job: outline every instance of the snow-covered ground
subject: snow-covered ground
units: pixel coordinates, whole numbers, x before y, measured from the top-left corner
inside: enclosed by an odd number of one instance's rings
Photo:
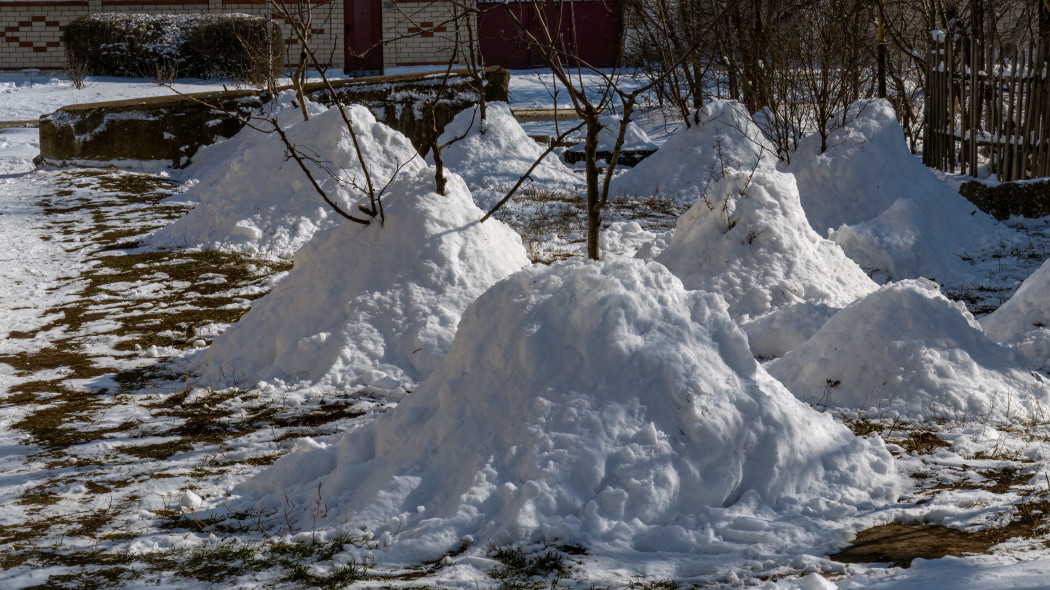
[[[35,129],[0,130],[0,588],[285,588],[316,587],[593,588],[758,587],[791,589],[1047,587],[1050,504],[1050,355],[1046,333],[1050,219],[997,221],[980,218],[898,144],[891,118],[872,108],[825,154],[800,153],[787,168],[770,161],[737,106],[712,102],[704,126],[666,140],[667,150],[626,176],[605,214],[602,263],[582,262],[582,184],[556,160],[489,222],[477,223],[537,151],[502,106],[483,135],[465,118],[453,127],[468,138],[449,148],[447,195],[436,195],[425,163],[401,170],[391,184],[385,226],[327,222],[317,208],[290,204],[295,185],[265,177],[277,151],[249,129],[193,166],[198,184],[119,170],[34,169]],[[27,120],[66,104],[169,92],[150,84],[109,78],[78,92],[61,79],[0,77],[0,120]],[[333,165],[354,173],[336,116],[295,124],[290,109],[288,132],[327,143]],[[548,72],[519,72],[511,79],[512,107],[554,105]],[[360,116],[362,141],[378,152],[401,153],[397,136]],[[870,550],[908,568],[842,551],[859,532],[865,538],[890,530],[897,544],[872,540]],[[642,111],[642,128],[660,145],[669,136],[659,112]],[[301,239],[279,242],[259,225],[300,229]],[[993,235],[951,235],[955,217]],[[863,194],[849,218],[836,218],[835,203]],[[946,288],[908,273],[947,276]],[[251,249],[234,245],[250,228]]]

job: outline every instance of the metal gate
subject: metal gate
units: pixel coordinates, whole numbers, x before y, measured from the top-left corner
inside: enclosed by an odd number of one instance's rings
[[[557,50],[571,57],[570,65],[583,65],[595,67],[614,67],[620,64],[623,35],[623,18],[619,3],[599,0],[529,0],[521,2],[491,2],[479,1],[478,34],[481,55],[485,66],[500,66],[510,69],[522,69],[546,66],[538,48],[530,46],[514,18],[539,39],[544,39],[543,29],[546,24],[554,37]]]

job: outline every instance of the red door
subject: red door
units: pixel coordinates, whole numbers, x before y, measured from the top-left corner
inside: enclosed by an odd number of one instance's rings
[[[344,0],[344,13],[346,22],[344,30],[344,41],[345,73],[364,76],[371,75],[381,75],[383,71],[382,36],[381,25],[381,0]]]

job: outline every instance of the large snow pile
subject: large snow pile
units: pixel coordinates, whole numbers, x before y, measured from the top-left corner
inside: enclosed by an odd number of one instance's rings
[[[489,188],[508,183],[512,184],[524,175],[545,150],[529,136],[517,121],[506,102],[489,102],[486,107],[486,118],[483,126],[477,107],[461,111],[446,127],[439,139],[439,145],[443,145],[457,138],[461,138],[442,150],[442,161],[447,168],[463,177],[471,187]],[[551,151],[529,175],[535,182],[577,185],[581,182],[573,172]],[[427,159],[433,163],[432,154]]]
[[[438,558],[466,536],[500,545],[540,540],[603,546],[614,551],[709,553],[724,567],[725,553],[752,554],[740,541],[762,554],[807,542],[823,544],[831,537],[846,542],[840,519],[862,508],[895,500],[894,462],[881,443],[858,438],[832,419],[803,405],[759,366],[719,296],[688,290],[660,264],[617,258],[601,262],[573,261],[529,268],[493,286],[466,311],[451,350],[440,368],[410,396],[374,422],[325,444],[308,441],[238,488],[244,505],[283,509],[310,526],[319,490],[327,509],[318,524],[360,534],[361,528],[373,533],[386,552],[372,554],[376,560],[418,560]]]
[[[287,90],[276,94],[273,99],[254,111],[249,122],[230,138],[220,138],[216,143],[203,146],[194,154],[191,161],[185,168],[172,171],[172,175],[180,179],[185,179],[190,186],[201,184],[212,187],[223,179],[227,172],[228,163],[251,146],[261,141],[265,136],[274,131],[274,127],[270,119],[276,119],[282,130],[302,121],[302,110],[298,103],[295,91]],[[318,115],[326,111],[327,107],[318,102],[307,102],[307,110],[311,117]],[[203,191],[195,191],[195,195],[203,194]],[[187,200],[184,194],[181,199]]]
[[[833,243],[819,236],[810,227],[803,212],[793,176],[772,170],[730,172],[715,185],[705,199],[692,206],[678,221],[671,243],[656,259],[682,280],[686,288],[705,290],[721,294],[728,302],[730,314],[743,323],[756,356],[780,356],[814,333],[834,311],[877,289],[877,285]],[[778,319],[758,316],[785,309]]]
[[[813,337],[767,367],[770,373],[804,401],[825,406],[867,410],[883,415],[894,411],[911,418],[975,417],[981,414],[999,419],[1030,416],[1046,411],[1050,395],[1050,384],[1045,384],[1025,370],[1013,353],[989,340],[963,305],[946,299],[933,282],[921,279],[892,283],[834,315]]]
[[[1050,370],[1050,260],[1047,260],[1039,269],[1026,279],[1014,295],[1004,304],[991,314],[981,320],[985,333],[991,338],[1003,344],[1015,345],[1033,369]]]
[[[198,183],[176,199],[198,201],[196,207],[177,221],[153,233],[148,239],[153,245],[165,247],[197,246],[288,258],[319,229],[339,224],[343,219],[327,205],[295,162],[288,157],[285,145],[277,134],[260,134],[252,130],[242,130],[244,142],[237,135],[233,140],[240,151],[221,164],[221,171],[205,175],[206,181]],[[328,196],[346,211],[361,216],[353,205],[364,195],[365,177],[351,137],[337,109],[330,109],[305,121],[299,121],[284,128],[289,140],[316,162],[306,164]],[[368,109],[355,105],[345,109],[351,119],[375,189],[381,190],[399,170],[408,173],[424,168],[424,163],[406,137],[376,120]]]
[[[974,270],[963,258],[1011,236],[1013,232],[977,208],[940,180],[909,151],[901,128],[889,103],[883,100],[855,102],[847,111],[847,124],[831,133],[827,140],[827,151],[820,153],[820,138],[814,134],[801,142],[787,170],[795,174],[807,218],[820,235],[829,235],[858,263],[888,279],[924,277],[946,284],[958,285],[976,280]]]
[[[772,170],[776,164],[775,150],[740,103],[716,99],[702,106],[698,125],[680,131],[668,139],[660,149],[615,180],[611,193],[648,196],[662,193],[686,204],[691,204],[701,199],[711,185],[719,180],[726,170]]]
[[[294,269],[274,290],[255,303],[250,312],[214,341],[205,358],[207,375],[216,380],[226,378],[315,382],[344,388],[362,384],[385,390],[410,389],[436,368],[450,347],[462,311],[493,283],[529,264],[518,234],[497,220],[478,223],[481,214],[461,178],[449,174],[445,197],[435,193],[432,167],[402,176],[391,186],[383,200],[387,221],[363,226],[349,221],[319,233],[296,253]]]
[[[621,115],[610,113],[604,115],[600,118],[601,128],[598,135],[597,152],[612,152],[616,145],[622,120]],[[643,129],[632,120],[628,122],[621,150],[626,151],[656,151],[659,146],[652,141]],[[568,151],[579,152],[584,152],[586,145],[584,141],[571,147]]]

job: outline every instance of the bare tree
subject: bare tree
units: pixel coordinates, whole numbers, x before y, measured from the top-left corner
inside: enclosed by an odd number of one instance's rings
[[[532,18],[528,26],[509,4],[498,5],[498,9],[503,9],[529,47],[537,52],[567,95],[573,109],[582,122],[579,127],[585,131],[584,154],[587,228],[586,245],[588,258],[595,260],[600,259],[599,238],[602,211],[608,203],[611,181],[618,163],[628,126],[640,96],[662,83],[689,58],[699,45],[703,35],[702,30],[694,43],[679,55],[662,74],[629,92],[622,88],[622,71],[605,72],[586,63],[574,52],[576,24],[572,16],[572,1],[564,1],[558,4],[560,8],[552,23],[544,3],[532,0],[524,5],[532,12]],[[603,125],[601,114],[615,102],[622,113],[612,151],[604,171],[599,168],[597,150]],[[585,71],[604,81],[599,88],[588,88],[584,78]],[[484,221],[508,201],[509,194],[485,215]],[[566,43],[560,32],[565,30],[567,24],[570,42]],[[521,184],[520,179],[510,194]],[[567,15],[568,23],[561,22]],[[550,153],[550,147],[541,158]]]

